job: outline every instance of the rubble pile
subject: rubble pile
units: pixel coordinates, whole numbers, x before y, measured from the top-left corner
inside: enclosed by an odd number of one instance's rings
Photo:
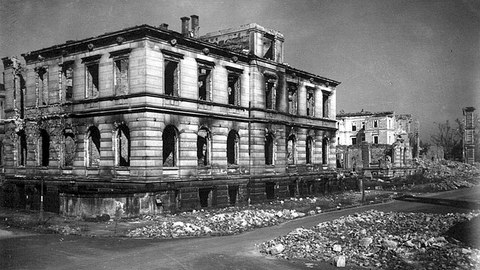
[[[250,209],[242,210],[228,212],[218,212],[218,213],[203,211],[197,211],[170,216],[162,216],[150,217],[154,222],[153,224],[134,229],[128,233],[128,237],[170,238],[187,237],[210,235],[228,235],[240,233],[254,228],[272,226],[287,220],[305,216],[304,213],[286,209],[282,211],[272,210]]]
[[[52,232],[64,235],[80,235],[82,230],[81,229],[80,227],[72,227],[68,225],[51,225],[46,229]]]
[[[480,269],[480,250],[470,248],[455,239],[444,236],[448,229],[456,223],[466,221],[480,214],[478,211],[467,214],[449,214],[443,215],[419,213],[387,213],[371,210],[363,213],[359,213],[328,222],[321,223],[309,229],[299,228],[285,235],[259,245],[260,252],[286,259],[301,259],[332,262],[336,266],[354,265],[380,269]]]
[[[423,159],[420,159],[416,161],[418,168],[422,170],[423,174],[426,178],[433,179],[439,179],[451,177],[469,178],[473,176],[478,176],[480,173],[480,169],[476,166],[465,163],[455,161],[443,160],[436,162],[431,161]]]

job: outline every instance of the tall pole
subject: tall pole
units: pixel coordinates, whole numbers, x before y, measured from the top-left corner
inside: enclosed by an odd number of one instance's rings
[[[44,206],[44,179],[45,178],[41,177],[41,182],[40,199],[40,222],[43,222]]]

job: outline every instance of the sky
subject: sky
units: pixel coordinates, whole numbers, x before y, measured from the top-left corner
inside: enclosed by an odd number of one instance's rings
[[[398,114],[410,114],[419,121],[421,139],[426,142],[436,131],[436,124],[462,117],[462,107],[473,106],[480,110],[480,0],[258,0],[144,0],[0,0],[0,58],[9,57],[63,43],[67,40],[83,39],[141,24],[156,26],[166,22],[170,29],[180,32],[181,23],[180,17],[196,14],[200,19],[200,35],[210,32],[254,22],[268,28],[282,32],[285,37],[285,62],[296,68],[342,82],[337,88],[337,111],[356,112],[363,110],[375,112],[384,111],[394,111]]]

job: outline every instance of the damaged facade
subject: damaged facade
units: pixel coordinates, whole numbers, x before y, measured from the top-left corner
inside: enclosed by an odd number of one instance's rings
[[[377,175],[389,177],[407,174],[412,172],[411,167],[412,158],[416,155],[414,150],[418,141],[418,135],[414,126],[411,115],[405,114],[396,115],[395,112],[378,112],[374,113],[365,111],[354,113],[341,113],[337,115],[338,127],[337,163],[338,168],[355,171],[362,171],[368,175]]]
[[[334,176],[336,135],[336,88],[339,82],[284,65],[284,38],[281,33],[252,24],[199,36],[198,16],[182,17],[182,33],[169,30],[166,24],[156,27],[142,25],[78,41],[73,41],[24,54],[25,64],[14,58],[3,58],[6,93],[5,151],[3,197],[4,206],[38,208],[43,188],[45,210],[70,215],[113,215],[120,208],[127,216],[256,202],[303,193],[314,192],[316,183]]]

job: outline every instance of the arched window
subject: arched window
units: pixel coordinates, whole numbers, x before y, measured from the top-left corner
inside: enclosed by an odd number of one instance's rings
[[[115,165],[118,166],[129,166],[130,164],[130,139],[129,130],[127,126],[122,124],[116,129],[114,135],[115,157]]]
[[[26,135],[24,130],[22,130],[17,133],[18,139],[18,144],[17,148],[18,150],[18,154],[17,165],[20,166],[24,166],[26,165],[27,153],[27,146]]]
[[[93,126],[88,129],[87,135],[86,146],[86,166],[89,167],[98,167],[100,163],[100,132],[97,127]]]
[[[239,156],[239,136],[236,130],[231,130],[228,135],[227,140],[227,161],[229,165],[238,164]]]
[[[265,151],[265,164],[268,165],[274,165],[275,163],[275,139],[274,135],[270,132],[266,134],[265,139],[265,147],[264,145]]]
[[[293,134],[289,136],[287,140],[287,150],[286,148],[287,163],[288,165],[292,165],[296,164],[296,138]]]
[[[198,131],[197,142],[197,154],[198,166],[207,166],[211,164],[211,134],[209,130],[207,128],[203,127]]]
[[[177,130],[174,126],[170,125],[165,128],[162,136],[163,146],[163,166],[166,167],[177,167],[178,165],[178,148],[179,150],[178,141],[178,132]]]
[[[76,148],[75,137],[73,133],[68,131],[64,131],[64,165],[65,167],[69,167],[73,166],[73,164],[75,156]]]
[[[308,136],[306,140],[306,164],[312,164],[313,150],[313,138],[310,136]]]
[[[328,164],[328,156],[329,148],[328,143],[329,145],[329,140],[326,136],[322,141],[322,164]]]
[[[49,166],[49,161],[50,157],[49,153],[50,147],[50,137],[46,130],[42,129],[40,131],[40,136],[38,140],[38,165],[43,166]]]

